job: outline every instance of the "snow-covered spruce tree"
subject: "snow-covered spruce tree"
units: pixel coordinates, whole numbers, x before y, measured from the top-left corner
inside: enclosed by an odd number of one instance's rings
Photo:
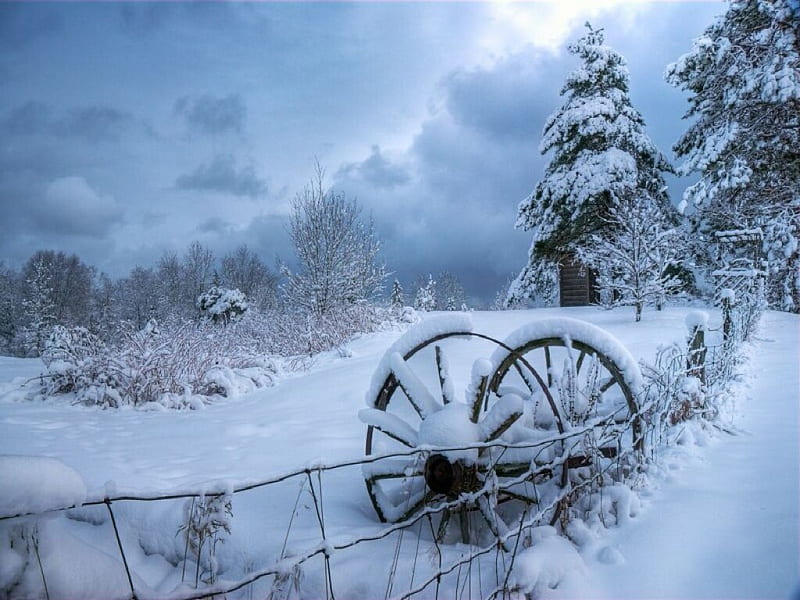
[[[635,309],[635,320],[640,322],[643,306],[653,303],[660,309],[668,295],[681,287],[683,282],[674,275],[674,268],[682,264],[685,252],[679,228],[670,226],[656,206],[647,199],[631,196],[618,199],[602,219],[607,229],[601,234],[593,234],[588,242],[578,248],[577,255],[582,262],[597,271],[597,283],[601,298],[608,298],[611,305],[632,305]]]
[[[282,271],[287,280],[284,287],[285,298],[289,307],[321,317],[340,307],[352,305],[372,298],[380,292],[385,275],[385,268],[379,260],[380,245],[375,235],[372,222],[362,222],[359,205],[353,200],[348,200],[343,193],[324,190],[324,172],[318,167],[317,176],[295,199],[289,226],[289,232],[301,268],[296,273],[283,266]]]
[[[709,240],[715,231],[760,227],[765,230],[765,247],[768,253],[780,244],[782,251],[771,253],[770,276],[771,299],[776,307],[800,310],[800,286],[794,271],[797,266],[796,239],[800,230],[800,6],[796,0],[732,0],[726,11],[694,41],[692,50],[667,67],[665,76],[668,82],[690,94],[686,117],[694,120],[673,148],[685,161],[678,169],[681,174],[699,173],[701,179],[685,191],[684,202],[695,210],[692,219],[697,235]],[[782,291],[787,280],[792,285],[788,295]],[[787,234],[795,239],[781,241]]]
[[[643,119],[631,103],[628,91],[628,73],[624,58],[604,43],[603,30],[595,30],[587,23],[587,34],[569,47],[570,51],[582,60],[581,66],[569,75],[560,94],[567,99],[546,121],[539,150],[543,154],[552,153],[544,175],[528,198],[519,205],[516,227],[534,232],[528,262],[509,289],[509,303],[544,295],[549,300],[555,297],[554,286],[557,265],[564,255],[570,255],[602,228],[611,206],[621,198],[646,195],[666,215],[673,214],[662,173],[672,171],[671,166],[645,133]]]
[[[403,309],[404,303],[404,298],[403,289],[399,281],[396,278],[393,283],[391,292],[390,297],[390,306],[393,311],[399,311]]]

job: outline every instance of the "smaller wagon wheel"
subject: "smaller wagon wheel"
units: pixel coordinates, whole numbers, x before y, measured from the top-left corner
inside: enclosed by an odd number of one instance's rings
[[[639,459],[644,450],[644,433],[638,400],[643,379],[638,364],[624,346],[609,333],[587,322],[569,318],[548,318],[525,325],[508,336],[503,347],[497,348],[491,359],[493,370],[489,384],[490,392],[502,394],[512,391],[534,403],[533,425],[535,430],[552,431],[561,430],[561,423],[566,423],[570,431],[586,431],[587,435],[577,436],[567,444],[568,464],[572,470],[585,467],[606,468],[615,465],[621,476]],[[531,377],[529,365],[544,376],[538,380]],[[555,413],[561,416],[557,427],[551,416]],[[554,411],[550,405],[554,399],[556,406]]]
[[[476,542],[484,531],[504,540],[524,515],[534,511],[542,512],[541,522],[554,522],[561,505],[553,500],[567,481],[567,464],[552,455],[553,447],[462,449],[503,437],[504,441],[530,441],[528,429],[520,424],[530,410],[519,395],[488,393],[492,364],[484,358],[473,362],[465,395],[466,403],[457,400],[447,357],[457,358],[462,370],[476,352],[467,344],[456,345],[458,339],[482,339],[495,345],[502,343],[470,330],[470,323],[465,319],[413,344],[401,343],[404,354],[388,351],[374,378],[368,397],[368,407],[358,415],[368,425],[365,452],[370,455],[402,450],[426,449],[412,456],[382,459],[365,466],[364,475],[369,497],[381,521],[399,522],[407,519],[427,507],[450,506],[436,512],[435,536],[440,540],[457,538],[466,543]],[[557,413],[553,418],[556,430],[564,431]]]

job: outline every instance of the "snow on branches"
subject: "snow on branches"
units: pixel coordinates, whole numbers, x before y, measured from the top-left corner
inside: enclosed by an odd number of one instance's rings
[[[632,305],[635,309],[635,320],[640,322],[643,305],[654,304],[660,309],[668,295],[675,292],[682,286],[682,282],[674,273],[674,268],[683,263],[685,251],[680,229],[668,226],[657,208],[645,198],[628,197],[622,199],[610,208],[608,216],[602,219],[608,229],[602,234],[594,234],[587,244],[578,249],[578,257],[586,265],[596,270],[600,297],[610,305]]]
[[[679,168],[680,175],[699,174],[701,178],[684,192],[684,203],[694,208],[693,220],[695,228],[702,233],[756,226],[767,228],[778,220],[784,223],[774,242],[787,231],[797,231],[800,224],[800,51],[800,12],[793,0],[733,0],[723,14],[694,41],[692,49],[667,68],[665,78],[671,85],[690,93],[687,116],[693,120],[673,148],[684,161]],[[786,281],[793,258],[778,252],[771,257],[779,263],[770,267],[773,290],[780,287],[778,277]],[[778,308],[793,305],[798,298],[797,282],[793,282],[789,294],[774,292],[771,299]]]
[[[672,213],[662,173],[672,171],[671,166],[645,133],[643,119],[631,103],[628,92],[628,71],[623,57],[604,43],[603,30],[596,30],[587,24],[588,33],[568,48],[583,61],[581,66],[569,75],[561,93],[566,99],[563,105],[547,119],[539,151],[553,154],[543,177],[530,196],[519,205],[516,227],[534,232],[528,264],[511,287],[509,300],[518,301],[526,295],[531,298],[546,280],[548,270],[534,268],[535,263],[545,260],[555,264],[564,253],[573,253],[604,226],[610,207],[622,198],[645,196],[666,215]]]

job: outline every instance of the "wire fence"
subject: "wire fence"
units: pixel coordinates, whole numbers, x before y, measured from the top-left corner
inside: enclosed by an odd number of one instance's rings
[[[729,332],[718,345],[708,346],[692,332],[689,346],[663,349],[652,364],[644,365],[645,384],[637,414],[610,414],[546,438],[511,444],[502,440],[443,448],[418,448],[326,464],[317,463],[242,485],[210,484],[203,489],[184,489],[167,493],[106,495],[88,499],[79,506],[63,506],[44,512],[0,516],[0,527],[16,523],[42,578],[40,597],[51,598],[37,537],[40,518],[65,512],[70,518],[86,519],[84,512],[102,506],[109,518],[95,520],[106,526],[127,585],[115,596],[121,600],[197,600],[201,598],[280,598],[321,597],[328,599],[363,596],[402,600],[415,597],[507,598],[515,591],[514,567],[520,553],[535,543],[537,527],[552,525],[565,530],[569,519],[590,510],[591,503],[580,502],[617,484],[630,484],[648,461],[655,460],[675,424],[697,417],[714,419],[715,399],[733,378],[746,328],[740,327],[737,334]],[[343,493],[352,504],[353,485],[363,489],[365,473],[378,473],[389,462],[405,461],[412,478],[434,453],[472,451],[481,456],[486,475],[474,490],[452,497],[430,497],[407,518],[387,525],[365,517],[363,526],[354,530],[334,519],[341,513]],[[174,589],[168,592],[136,570],[130,555],[149,551],[135,534],[137,512],[130,506],[150,503],[170,504],[178,550],[172,552]],[[241,502],[245,507],[262,506],[270,521],[261,532],[263,540],[254,556],[220,565],[217,545],[230,538],[232,518]],[[512,476],[498,477],[498,465],[513,453],[525,457],[528,467]],[[370,572],[370,581],[381,580],[380,588],[353,588],[353,574],[374,568],[381,572],[389,564],[385,579]],[[449,526],[461,532],[460,542],[447,533]],[[497,516],[507,510],[514,518],[506,521]],[[638,444],[633,435],[643,436],[647,444]],[[693,389],[686,381],[699,382]]]

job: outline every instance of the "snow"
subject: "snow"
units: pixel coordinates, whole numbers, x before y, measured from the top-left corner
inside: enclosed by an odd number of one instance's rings
[[[538,529],[513,573],[519,585],[546,598],[788,598],[798,584],[798,489],[798,340],[799,316],[767,311],[751,354],[747,389],[736,400],[731,434],[688,426],[648,470],[635,493],[621,486],[610,491],[605,502],[608,528],[590,519],[570,523],[568,540]],[[168,412],[106,411],[55,400],[22,403],[8,396],[0,398],[0,453],[54,458],[72,468],[85,483],[87,498],[101,498],[107,493],[143,493],[176,490],[238,486],[313,464],[330,464],[363,456],[365,427],[380,411],[361,412],[364,392],[384,356],[415,345],[395,330],[361,337],[347,345],[352,357],[320,360],[307,372],[286,374],[276,386],[213,402],[202,411]],[[231,580],[280,559],[289,521],[293,523],[283,556],[297,555],[320,544],[319,527],[305,476],[234,496],[231,535],[216,547],[220,576]],[[69,517],[46,519],[40,527],[40,550],[52,597],[124,597],[128,586],[104,506],[69,511]],[[176,534],[183,521],[184,500],[143,503],[115,502],[114,510],[136,585],[142,597],[163,597],[179,585],[185,539]],[[526,324],[574,317],[611,331],[610,337],[633,357],[652,360],[657,346],[685,342],[686,307],[647,312],[639,324],[626,309],[606,311],[588,307],[447,315],[447,319],[474,321],[474,330],[502,339]],[[325,525],[329,543],[375,534],[382,530],[365,491],[362,470],[356,467],[323,473]],[[386,569],[393,561],[397,537],[332,554],[336,597],[368,598],[386,595]],[[322,597],[325,593],[322,558],[300,566],[302,597]],[[0,359],[0,375],[7,380],[38,373],[40,361]],[[477,345],[471,357],[448,353],[458,392],[469,382],[469,368],[483,347]],[[410,480],[420,480],[420,466],[394,458],[374,462],[370,473],[397,473],[396,459]],[[418,529],[406,529],[398,560],[400,571],[413,565]],[[21,554],[0,550],[0,582],[18,577]],[[461,431],[424,432],[426,444],[440,434],[482,439],[484,432],[467,431],[469,419],[460,414]],[[41,586],[34,557],[18,595]],[[418,571],[437,560],[425,538],[419,559]],[[464,546],[450,542],[442,546],[445,563],[464,552]],[[269,597],[270,581],[255,589],[253,597]],[[719,311],[707,307],[711,328],[720,323]],[[441,329],[427,323],[439,315],[424,315],[423,328]],[[401,595],[407,582],[397,581],[393,595]],[[0,484],[0,501],[7,502],[7,486]],[[50,490],[41,496],[52,506]],[[577,325],[569,334],[577,340]],[[187,571],[195,569],[190,556]]]
[[[532,546],[522,551],[516,558],[510,582],[511,586],[533,597],[541,597],[543,593],[558,586],[569,575],[583,574],[587,571],[583,560],[573,545],[562,537],[557,536],[554,527],[541,527],[534,531],[534,540]]]
[[[35,513],[78,505],[86,499],[87,489],[79,473],[53,457],[0,455],[0,512],[0,516],[7,516],[30,513]]]
[[[800,468],[798,457],[798,402],[800,387],[797,376],[799,324],[796,315],[767,312],[762,320],[757,350],[752,353],[750,368],[753,380],[749,390],[737,403],[735,435],[714,436],[707,447],[691,445],[674,448],[663,460],[664,471],[658,478],[658,487],[645,501],[640,514],[628,526],[611,530],[607,543],[617,548],[625,560],[624,564],[595,566],[593,557],[582,551],[590,567],[588,577],[574,578],[551,596],[557,598],[585,598],[617,600],[647,598],[795,598],[800,586],[798,527],[800,520]]]
[[[689,332],[693,332],[697,329],[704,331],[708,328],[708,324],[709,316],[707,312],[695,310],[688,312],[684,321]]]
[[[464,403],[454,402],[446,405],[439,411],[429,416],[420,424],[419,435],[419,442],[421,446],[449,448],[475,444],[484,441],[484,436],[480,426],[471,421],[469,407]],[[449,452],[445,454],[452,459],[463,458],[471,461],[477,456],[477,452],[472,450]]]

